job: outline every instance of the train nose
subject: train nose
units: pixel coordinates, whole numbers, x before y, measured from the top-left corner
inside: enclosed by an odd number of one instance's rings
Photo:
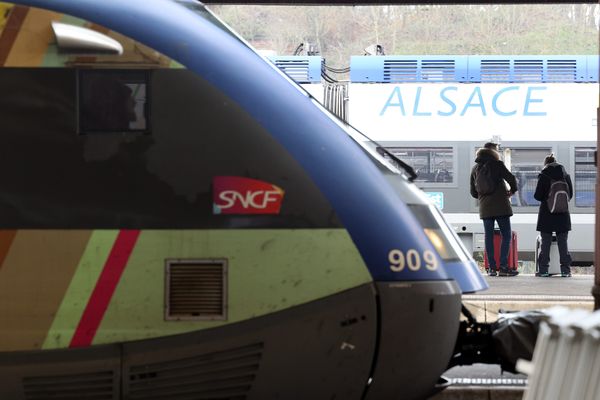
[[[461,291],[456,281],[416,281],[414,282],[377,282],[379,317],[379,336],[377,345],[375,365],[370,384],[367,391],[366,399],[370,400],[393,399],[414,400],[427,398],[434,390],[436,382],[447,366],[455,344],[459,326],[461,303]]]
[[[425,233],[443,261],[444,271],[450,279],[454,279],[458,284],[463,293],[475,292],[487,289],[488,285],[472,257],[454,231],[450,226],[439,209],[429,204],[409,204],[408,206],[411,210],[421,225]]]

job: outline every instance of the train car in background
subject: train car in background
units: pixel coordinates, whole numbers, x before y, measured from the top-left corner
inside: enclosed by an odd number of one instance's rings
[[[485,289],[488,285],[453,230],[412,181],[410,173],[394,166],[378,153],[376,145],[342,123],[227,28],[199,2],[188,0],[19,0],[14,4],[3,3],[0,37],[0,379],[0,398],[5,399],[312,399],[424,399],[431,394],[451,358],[458,333],[462,293]]]
[[[575,265],[592,265],[594,252],[595,172],[594,157],[596,149],[598,93],[598,57],[570,55],[538,56],[531,55],[463,56],[452,55],[424,56],[355,56],[350,61],[350,81],[325,86],[325,92],[341,91],[331,86],[343,87],[345,95],[340,98],[324,96],[324,104],[348,123],[413,167],[417,173],[416,183],[442,211],[471,253],[484,251],[483,228],[478,215],[477,203],[469,194],[469,174],[475,158],[475,153],[485,142],[495,141],[501,144],[503,160],[518,178],[519,192],[512,199],[514,214],[512,225],[518,236],[519,256],[520,260],[533,260],[537,233],[535,229],[539,202],[532,198],[545,155],[553,153],[572,175],[575,193],[571,206],[573,229],[570,235],[570,249]],[[303,80],[301,85],[310,91],[320,93],[324,84]],[[294,63],[325,63],[319,56],[296,57]],[[283,65],[284,56],[280,56],[277,65]]]
[[[519,191],[512,199],[513,210],[512,227],[517,232],[520,259],[533,261],[537,233],[535,229],[539,202],[532,198],[545,155],[553,153],[571,174],[575,191],[571,207],[573,226],[569,242],[575,265],[591,265],[594,258],[595,185],[596,173],[594,154],[596,149],[598,93],[598,57],[571,55],[536,56],[532,55],[458,56],[454,55],[416,56],[352,56],[348,102],[348,122],[416,169],[418,174],[417,183],[437,204],[471,251],[483,251],[483,229],[477,213],[477,202],[469,194],[469,173],[474,162],[476,150],[488,141],[500,142],[504,161],[518,179]]]

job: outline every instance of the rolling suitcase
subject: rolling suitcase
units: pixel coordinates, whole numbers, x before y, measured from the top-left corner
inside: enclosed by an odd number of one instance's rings
[[[518,266],[518,257],[517,236],[515,231],[512,231],[510,244],[508,258],[508,268],[511,270],[516,270]],[[497,270],[499,270],[500,266],[500,255],[501,235],[500,230],[496,229],[494,231],[494,257],[496,262]],[[487,271],[489,268],[489,264],[487,254],[487,252],[484,252],[484,265]]]
[[[548,270],[549,275],[556,275],[561,274],[560,263],[560,258],[558,248],[557,239],[554,234],[552,237],[552,242],[550,248],[550,260]],[[539,254],[541,247],[541,236],[538,235],[536,239],[535,252],[535,269],[536,273],[539,272]]]

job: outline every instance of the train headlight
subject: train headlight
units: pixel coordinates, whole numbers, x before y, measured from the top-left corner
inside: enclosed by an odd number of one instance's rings
[[[413,213],[420,223],[426,235],[442,259],[446,261],[468,261],[469,257],[462,244],[453,231],[446,222],[439,210],[432,205],[426,204],[408,204],[409,208],[413,211]]]
[[[425,233],[439,254],[442,259],[446,259],[451,258],[447,247],[445,241],[441,236],[439,230],[428,228],[424,228]]]

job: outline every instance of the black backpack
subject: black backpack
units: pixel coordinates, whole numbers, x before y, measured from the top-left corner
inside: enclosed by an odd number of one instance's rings
[[[560,214],[565,213],[569,211],[568,207],[570,191],[567,182],[564,180],[557,180],[551,179],[551,182],[547,200],[547,204],[551,214]]]
[[[475,177],[474,181],[476,192],[477,190],[478,195],[489,195],[495,192],[497,185],[497,180],[494,176],[491,164],[491,162],[486,162],[482,164],[479,164],[475,171]]]

